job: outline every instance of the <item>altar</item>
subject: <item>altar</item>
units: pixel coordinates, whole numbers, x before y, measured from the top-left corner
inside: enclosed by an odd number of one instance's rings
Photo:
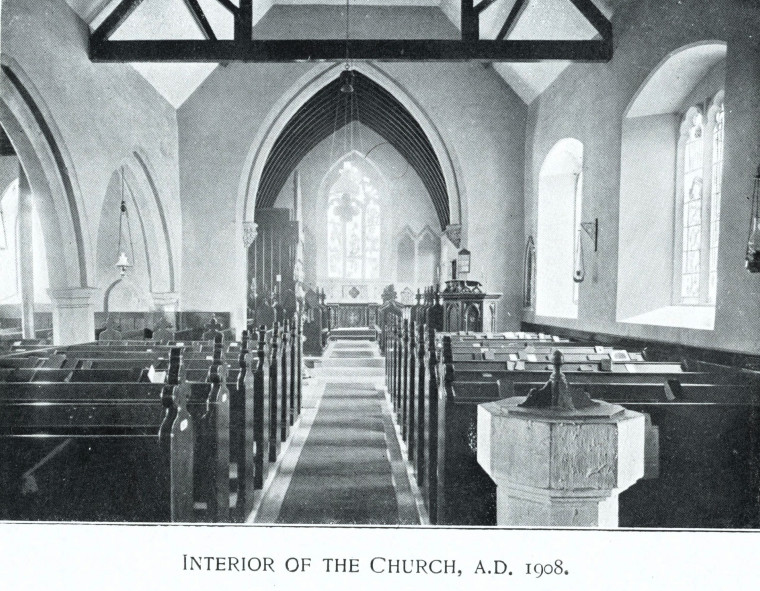
[[[326,302],[326,305],[330,312],[331,324],[331,328],[346,328],[373,327],[378,324],[378,311],[380,304],[376,302],[339,302]]]

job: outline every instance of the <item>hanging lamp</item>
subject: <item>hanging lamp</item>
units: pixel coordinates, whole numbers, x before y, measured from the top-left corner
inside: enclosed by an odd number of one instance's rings
[[[121,277],[125,276],[127,269],[133,266],[130,262],[125,251],[122,247],[123,227],[123,222],[126,217],[130,246],[130,253],[134,261],[134,251],[132,241],[131,229],[125,199],[125,185],[124,170],[122,166],[121,173],[121,200],[119,218],[119,234],[117,251],[118,255],[117,261],[115,267],[119,269]]]

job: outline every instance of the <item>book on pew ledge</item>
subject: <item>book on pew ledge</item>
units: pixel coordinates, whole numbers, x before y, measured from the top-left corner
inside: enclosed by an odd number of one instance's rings
[[[166,371],[157,371],[152,364],[149,369],[147,374],[148,380],[152,383],[165,383]]]

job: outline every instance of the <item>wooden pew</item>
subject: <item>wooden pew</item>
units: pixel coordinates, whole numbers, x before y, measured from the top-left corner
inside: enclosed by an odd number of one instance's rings
[[[714,481],[699,483],[679,469],[674,469],[673,464],[683,460],[689,463],[693,471],[705,475],[705,466],[716,466],[728,458],[718,461],[721,439],[732,441],[744,463],[744,469],[735,469],[724,477],[736,488],[741,483],[751,489],[748,479],[749,459],[753,453],[747,445],[736,447],[741,437],[750,438],[747,423],[756,403],[757,384],[746,381],[737,383],[733,376],[692,372],[652,374],[636,374],[599,372],[567,374],[570,384],[588,390],[594,397],[622,404],[627,407],[647,413],[660,434],[662,445],[659,461],[662,468],[659,480],[643,480],[621,496],[621,526],[697,527],[722,521],[737,527],[747,527],[747,521],[728,519],[727,503],[739,512],[747,512],[747,493],[737,495],[735,500],[723,499],[700,517],[687,511],[673,509],[673,499],[689,494],[689,486],[708,490],[712,498],[719,498],[720,484]],[[474,372],[463,377],[445,347],[442,371],[452,376],[450,381],[444,380],[440,393],[441,407],[440,420],[441,436],[437,452],[440,457],[438,499],[438,523],[486,524],[495,522],[495,486],[475,462],[475,409],[479,403],[510,396],[527,394],[528,385],[542,384],[549,372],[504,372],[501,376],[509,375],[510,390],[506,392],[501,378],[493,374],[486,379]],[[676,400],[663,386],[668,379],[677,381],[686,393]],[[650,505],[668,500],[672,511],[653,511]],[[688,428],[689,420],[704,426],[698,438]],[[712,434],[704,430],[712,420],[716,429]],[[527,373],[534,381],[524,379]],[[682,460],[691,451],[692,457]]]
[[[269,408],[270,402],[268,392],[268,374],[266,346],[266,331],[263,325],[259,328],[256,354],[257,358],[257,363],[253,379],[254,398],[253,417],[254,463],[254,490],[261,490],[265,481],[269,459],[269,430],[270,412]]]
[[[203,361],[204,370],[194,370],[201,374],[188,381],[190,392],[188,407],[196,425],[195,455],[197,468],[195,478],[197,500],[206,504],[206,512],[201,519],[213,522],[229,520],[229,488],[230,463],[229,452],[230,440],[237,442],[234,429],[230,426],[229,397],[232,392],[234,400],[245,399],[245,390],[238,390],[234,380],[228,380],[226,365],[222,357],[222,334],[218,333],[217,349],[211,359]],[[11,378],[50,382],[60,381],[73,382],[147,382],[148,370],[144,367],[154,358],[138,359],[115,360],[119,365],[119,369],[72,369],[54,370],[44,369],[24,370],[25,376],[20,376],[18,371]],[[248,475],[243,464],[238,472],[244,477]],[[223,365],[223,380],[218,368]],[[252,459],[248,463],[250,473],[253,464]],[[66,350],[64,354],[71,356],[73,351]],[[250,413],[252,406],[251,400],[247,405]],[[78,360],[76,366],[81,365],[83,360]],[[252,489],[252,476],[249,488]],[[165,359],[167,365],[171,362]]]
[[[0,384],[0,481],[1,515],[3,519],[42,520],[186,522],[193,519],[193,423],[187,409],[189,387],[183,380],[181,366],[175,366],[164,384]]]
[[[278,374],[279,372],[279,323],[275,322],[273,328],[270,338],[269,353],[268,382],[269,414],[268,435],[269,443],[268,450],[269,458],[269,462],[276,462],[279,455],[280,449],[280,440],[278,428],[279,388]]]
[[[286,319],[281,328],[280,339],[280,350],[279,357],[280,369],[278,375],[278,384],[280,411],[279,423],[280,435],[280,441],[284,443],[287,439],[290,431],[289,414],[289,393],[288,389],[289,369],[289,323]]]

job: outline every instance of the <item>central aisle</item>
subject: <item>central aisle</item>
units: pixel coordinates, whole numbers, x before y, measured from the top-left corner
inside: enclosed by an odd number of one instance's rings
[[[310,412],[305,412],[294,436],[294,444],[284,453],[279,470],[257,514],[256,522],[302,524],[420,524],[420,519],[392,419],[390,407],[382,386],[384,368],[376,343],[352,340],[331,342],[322,359],[316,359],[313,370],[316,396]]]
[[[328,383],[315,419],[298,462],[278,517],[279,523],[397,523],[398,508],[387,449],[381,407],[385,402],[384,397],[372,385]]]

